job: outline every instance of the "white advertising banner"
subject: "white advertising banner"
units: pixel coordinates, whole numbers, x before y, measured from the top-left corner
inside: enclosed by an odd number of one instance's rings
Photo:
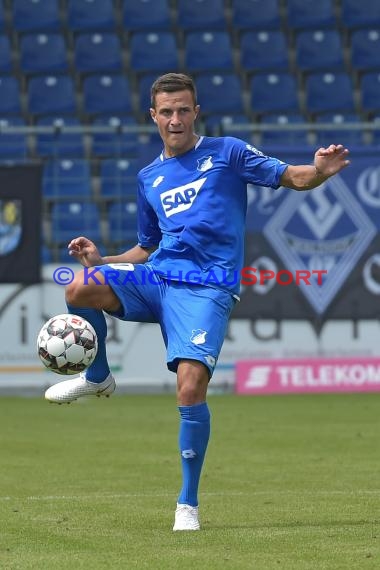
[[[0,387],[44,388],[64,378],[44,368],[37,354],[36,341],[38,333],[43,324],[52,316],[66,312],[64,297],[64,287],[54,282],[53,277],[57,265],[45,265],[43,269],[43,283],[29,286],[17,285],[0,285],[0,328],[1,332],[0,355]],[[107,316],[108,330],[107,347],[110,363],[118,378],[119,384],[142,385],[157,385],[164,387],[175,382],[175,375],[166,370],[165,351],[158,324],[125,323]],[[78,266],[73,264],[72,268],[76,270]]]
[[[319,333],[309,321],[254,321],[246,319],[230,321],[229,329],[211,386],[215,391],[233,388],[235,381],[235,367],[237,361],[254,359],[339,357],[343,358],[351,356],[372,357],[380,356],[380,326],[378,321],[328,321]],[[43,283],[36,285],[0,284],[0,389],[42,390],[47,386],[63,379],[44,368],[37,355],[36,342],[37,335],[44,322],[54,315],[66,312],[63,287],[54,282],[53,277],[57,265],[45,265],[43,269]],[[173,391],[176,380],[175,375],[167,370],[165,349],[159,326],[154,324],[128,323],[107,317],[108,327],[107,349],[111,366],[115,373],[119,386],[129,390],[150,389]],[[79,269],[74,264],[71,269]]]

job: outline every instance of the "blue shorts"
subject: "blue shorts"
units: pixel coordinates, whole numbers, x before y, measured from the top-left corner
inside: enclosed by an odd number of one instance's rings
[[[119,313],[108,313],[120,319],[127,321],[159,323],[167,351],[167,365],[169,370],[176,372],[180,359],[190,359],[202,362],[208,369],[211,378],[225,337],[229,317],[235,301],[229,292],[202,285],[184,283],[172,280],[166,280],[156,273],[149,265],[120,263],[99,266],[90,269],[100,271],[105,279],[105,283],[109,285],[119,299],[122,307]]]

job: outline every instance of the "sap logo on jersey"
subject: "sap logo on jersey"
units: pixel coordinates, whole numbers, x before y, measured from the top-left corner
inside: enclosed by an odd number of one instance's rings
[[[163,192],[160,197],[166,216],[169,217],[174,214],[182,212],[190,208],[203,185],[207,179],[207,177],[192,182],[188,184]]]

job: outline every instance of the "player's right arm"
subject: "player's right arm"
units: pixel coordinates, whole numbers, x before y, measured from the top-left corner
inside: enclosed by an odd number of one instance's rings
[[[147,248],[137,245],[119,255],[102,257],[98,249],[94,243],[84,236],[80,236],[71,241],[68,246],[69,254],[86,267],[91,267],[111,263],[144,263],[148,260],[149,256],[157,247],[153,247]]]
[[[69,254],[79,261],[83,266],[88,267],[112,263],[131,263],[136,264],[145,263],[151,254],[156,250],[161,239],[161,233],[156,215],[146,198],[142,179],[139,175],[138,182],[138,243],[133,247],[118,255],[102,257],[98,249],[94,243],[86,237],[82,236],[76,238],[71,241],[68,246]]]
[[[158,246],[147,248],[143,247],[139,245],[137,245],[121,254],[114,256],[108,256],[102,258],[104,264],[115,263],[131,263],[135,264],[144,263],[148,260],[149,256],[156,250]]]

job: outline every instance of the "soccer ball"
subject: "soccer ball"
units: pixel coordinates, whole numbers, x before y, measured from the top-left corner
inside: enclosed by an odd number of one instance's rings
[[[82,372],[91,365],[96,355],[98,346],[96,332],[90,323],[81,317],[71,314],[61,314],[53,317],[45,323],[38,334],[37,343],[37,348],[38,354],[43,364],[50,370],[58,374],[67,375],[76,374]]]

